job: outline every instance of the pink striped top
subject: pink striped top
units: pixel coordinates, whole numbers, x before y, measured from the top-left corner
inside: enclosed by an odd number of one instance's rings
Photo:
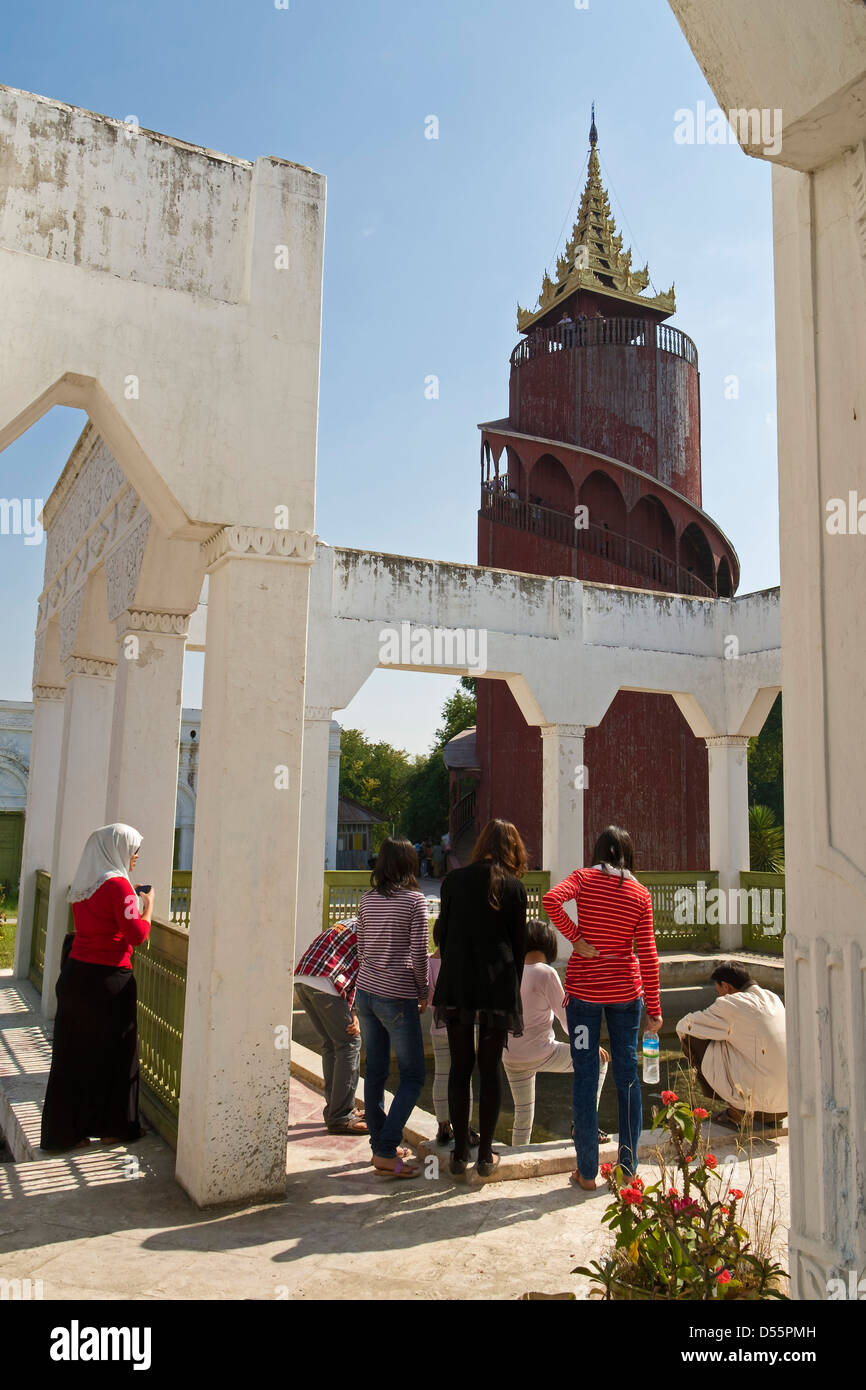
[[[429,989],[428,954],[428,917],[426,899],[420,891],[399,888],[390,898],[373,889],[364,894],[358,908],[357,931],[358,953],[360,964],[355,988],[389,998],[427,998]]]

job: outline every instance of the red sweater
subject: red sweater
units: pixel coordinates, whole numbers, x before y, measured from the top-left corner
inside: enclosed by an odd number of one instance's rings
[[[132,948],[142,943],[148,936],[150,924],[140,917],[138,906],[138,897],[129,881],[121,877],[114,877],[105,881],[88,899],[73,904],[75,932],[70,958],[83,962],[130,968],[132,961]]]
[[[591,868],[578,870],[543,896],[543,906],[554,925],[571,943],[583,938],[598,949],[600,956],[590,959],[573,952],[568,962],[565,981],[565,995],[586,1001],[601,1003],[627,1002],[644,994],[647,1012],[656,1018],[661,1015],[658,960],[653,929],[652,905],[649,891],[635,879]],[[571,899],[577,903],[578,926],[563,910],[563,904]]]

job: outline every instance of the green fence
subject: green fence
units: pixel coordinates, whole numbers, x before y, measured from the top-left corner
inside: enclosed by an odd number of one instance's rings
[[[336,923],[356,917],[361,897],[370,889],[370,874],[368,870],[335,871],[325,871],[324,880],[322,926],[323,930]],[[549,888],[550,876],[548,871],[534,871],[525,875],[522,881],[526,889],[528,902],[527,909],[528,916],[545,916],[541,903],[542,896]],[[439,898],[430,895],[427,899],[429,917],[432,922],[439,914]],[[423,893],[426,880],[419,880],[419,888]]]
[[[740,872],[739,919],[742,924],[742,947],[748,950],[782,955],[784,946],[785,924],[785,875],[772,873]]]
[[[175,925],[188,928],[190,919],[191,885],[192,871],[184,871],[174,870],[172,874],[170,900],[170,920]]]
[[[188,932],[174,925],[154,919],[147,940],[134,951],[133,966],[138,992],[138,1026],[140,1061],[141,1109],[160,1134],[175,1148],[177,1142],[181,1065],[188,951]]]
[[[635,877],[648,888],[652,901],[656,941],[659,949],[670,950],[697,947],[719,946],[719,925],[698,920],[708,914],[702,910],[703,896],[718,885],[718,873],[713,871],[679,871],[670,873],[656,872],[640,872]]]
[[[37,871],[36,880],[30,949],[29,978],[35,989],[41,993],[43,985],[44,969],[50,889],[50,876],[47,872]]]

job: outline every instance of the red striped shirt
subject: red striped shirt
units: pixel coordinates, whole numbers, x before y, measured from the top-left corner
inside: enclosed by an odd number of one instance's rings
[[[566,968],[565,995],[590,1002],[605,1003],[628,1002],[644,994],[647,1012],[656,1018],[661,1015],[658,959],[654,935],[651,898],[648,889],[632,877],[620,878],[619,872],[592,868],[578,870],[543,896],[543,906],[554,925],[572,943],[582,938],[597,948],[600,956],[590,959],[573,952]],[[577,905],[578,925],[563,911],[563,903],[573,899]]]

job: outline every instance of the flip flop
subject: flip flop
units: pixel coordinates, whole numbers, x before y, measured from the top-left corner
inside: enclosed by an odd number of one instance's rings
[[[596,1190],[597,1184],[595,1180],[591,1180],[583,1179],[576,1168],[569,1176],[569,1183],[574,1186],[586,1191]]]
[[[412,1151],[408,1147],[402,1146],[397,1146],[396,1157],[404,1161],[408,1160],[412,1161]],[[375,1161],[373,1156],[371,1156],[370,1163],[375,1166]]]
[[[380,1168],[374,1164],[375,1172],[381,1177],[388,1178],[407,1179],[416,1178],[421,1175],[421,1168],[404,1162],[401,1158],[397,1158],[393,1169],[386,1169]]]
[[[356,1134],[360,1135],[369,1133],[368,1127],[363,1119],[354,1119],[346,1125],[333,1127],[328,1127],[328,1133],[333,1134]]]

